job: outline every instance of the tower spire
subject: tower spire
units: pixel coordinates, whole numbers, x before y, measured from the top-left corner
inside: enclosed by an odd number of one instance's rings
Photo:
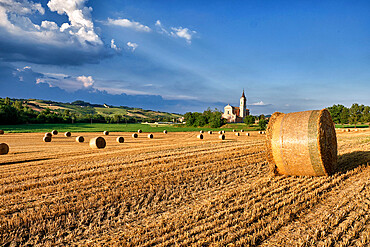
[[[244,89],[243,87],[243,91],[242,96],[243,97],[245,98]]]

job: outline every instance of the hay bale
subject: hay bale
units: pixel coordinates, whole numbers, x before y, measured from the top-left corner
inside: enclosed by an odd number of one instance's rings
[[[163,133],[166,134],[167,134],[167,130],[164,130]]]
[[[203,134],[200,134],[198,135],[197,136],[198,139],[203,139]]]
[[[208,134],[212,134],[213,132],[212,131],[208,131]]]
[[[224,130],[223,129],[222,134],[225,134],[226,131]]]
[[[116,141],[119,143],[124,143],[124,137],[117,137]]]
[[[240,132],[244,132],[243,128],[242,130],[241,128]]]
[[[43,139],[44,142],[51,142],[52,139],[51,136],[44,136]]]
[[[226,135],[222,134],[220,136],[219,134],[219,139],[224,140],[225,140],[225,136]]]
[[[56,130],[54,130],[50,133],[52,133],[52,135],[58,135],[58,131]]]
[[[149,139],[153,139],[153,134],[148,134],[148,136],[147,136]]]
[[[84,141],[84,137],[82,136],[77,136],[76,138],[76,142],[81,143],[85,142]]]
[[[3,130],[0,130],[0,133],[1,135],[5,133],[4,132]]]
[[[65,132],[64,136],[65,134],[65,137],[71,137],[71,132]]]
[[[92,139],[91,139],[89,144],[91,148],[98,149],[100,149],[105,148],[106,144],[106,142],[104,138],[102,137],[97,137]]]
[[[318,176],[329,175],[334,172],[337,160],[337,139],[334,124],[328,110],[325,109],[321,110],[317,110],[291,113],[287,114],[276,112],[271,116],[266,133],[267,158],[270,166],[270,170],[275,174],[288,175],[297,175]]]
[[[234,130],[233,128],[233,132],[236,132],[235,128]]]
[[[3,155],[8,154],[9,150],[9,146],[5,143],[0,143],[0,155]]]
[[[109,135],[109,131],[104,131],[103,134],[105,135]]]
[[[218,131],[218,134],[223,134],[222,131]]]
[[[236,136],[240,136],[240,133],[238,132],[235,133]]]
[[[349,129],[347,129],[347,132],[351,132],[351,130]]]
[[[47,132],[47,134],[46,132],[44,136],[47,137],[52,137],[52,134],[49,132]]]
[[[246,136],[250,136],[250,132],[249,134],[247,131]]]
[[[140,129],[136,132],[141,133],[142,133],[142,130]]]
[[[138,134],[137,133],[133,133],[132,136],[133,138],[137,138],[138,136]]]
[[[205,132],[202,130],[200,130],[200,134],[203,134]]]

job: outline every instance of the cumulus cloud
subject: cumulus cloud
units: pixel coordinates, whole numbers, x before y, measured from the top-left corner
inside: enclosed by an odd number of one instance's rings
[[[129,47],[133,50],[131,51],[135,51],[135,50],[138,46],[138,44],[132,42],[128,42],[127,45]]]
[[[23,61],[44,64],[72,64],[97,63],[103,58],[113,55],[105,48],[101,39],[94,30],[94,26],[91,15],[92,8],[85,6],[85,0],[50,0],[47,5],[50,10],[62,15],[67,15],[69,21],[63,24],[59,27],[57,23],[51,20],[43,20],[40,25],[33,23],[29,15],[43,15],[45,11],[41,4],[26,0],[21,1],[15,0],[0,0],[0,41],[0,56],[5,61]]]
[[[173,31],[168,31],[162,24],[160,20],[157,20],[155,24],[156,27],[158,32],[164,34],[174,37],[178,38],[182,38],[184,39],[190,44],[192,40],[193,35],[196,34],[196,31],[189,30],[188,28],[178,27],[173,27],[169,28]]]
[[[262,106],[267,105],[262,101],[258,101],[260,102],[253,103],[250,105]]]
[[[117,47],[116,43],[115,45],[115,41],[113,38],[111,41],[111,48],[117,51],[120,51],[121,49]]]
[[[91,88],[93,86],[94,82],[93,78],[91,77],[93,76],[86,76],[82,75],[84,76],[79,76],[75,79],[78,79],[76,80],[82,82],[83,86],[83,87],[87,88]]]
[[[127,20],[129,19],[114,19],[108,18],[108,21],[105,23],[109,25],[114,25],[122,27],[134,29],[134,30],[142,32],[150,32],[151,30],[149,27],[142,24],[138,22]]]

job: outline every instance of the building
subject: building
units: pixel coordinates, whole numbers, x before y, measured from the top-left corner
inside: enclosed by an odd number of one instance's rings
[[[222,116],[222,118],[228,119],[227,120],[227,122],[232,123],[240,123],[244,122],[244,118],[249,115],[249,109],[246,108],[246,102],[247,100],[244,93],[244,89],[241,97],[240,100],[240,105],[239,107],[235,107],[228,104],[228,105],[224,107],[224,112]]]

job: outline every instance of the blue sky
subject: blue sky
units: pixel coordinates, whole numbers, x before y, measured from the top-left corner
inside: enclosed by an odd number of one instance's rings
[[[244,87],[247,98],[247,104],[253,115],[270,114],[276,111],[288,112],[323,108],[335,104],[342,104],[349,106],[353,103],[370,105],[370,1],[158,1],[111,0],[107,1],[62,0],[30,1],[0,0],[0,97],[41,98],[62,101],[84,100],[96,103],[133,106],[173,112],[202,111],[209,107],[222,109],[225,104],[237,105]]]

